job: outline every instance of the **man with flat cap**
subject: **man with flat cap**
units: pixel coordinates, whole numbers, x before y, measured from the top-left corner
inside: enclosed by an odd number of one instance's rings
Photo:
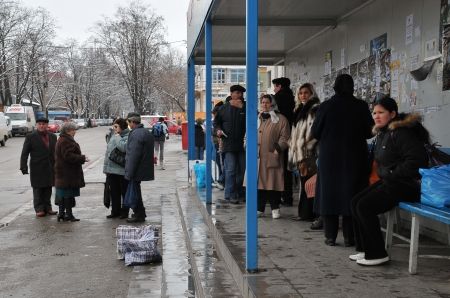
[[[281,77],[273,80],[272,81],[274,88],[275,96],[275,100],[278,109],[280,113],[286,117],[289,122],[291,129],[293,124],[294,116],[295,100],[293,92],[290,88],[290,79],[285,77]],[[292,172],[287,169],[288,154],[288,150],[285,150],[285,155],[283,167],[284,167],[284,190],[282,194],[282,204],[286,206],[293,206],[292,179]]]
[[[234,85],[230,87],[230,96],[226,103],[219,108],[214,119],[214,126],[217,136],[222,139],[223,147],[225,182],[225,189],[224,194],[225,202],[230,202],[236,204],[242,199],[244,201],[245,192],[243,186],[243,181],[245,170],[245,161],[244,138],[246,131],[246,115],[245,104],[243,98],[243,93],[247,90],[239,85]]]
[[[128,136],[126,151],[125,172],[125,179],[129,181],[128,186],[129,188],[134,186],[137,191],[136,202],[135,206],[129,206],[133,208],[133,217],[128,219],[127,222],[131,223],[144,222],[146,217],[145,208],[143,202],[141,188],[141,181],[147,181],[154,180],[154,137],[141,123],[141,119],[140,114],[132,112],[128,114],[127,119],[131,131]]]
[[[53,211],[50,199],[52,192],[52,188],[54,185],[54,168],[55,158],[54,160],[56,142],[57,140],[56,135],[47,131],[48,123],[49,122],[47,118],[39,118],[36,122],[36,131],[26,136],[23,146],[20,163],[20,169],[23,174],[24,175],[28,174],[28,156],[30,156],[30,179],[33,190],[33,200],[35,212],[37,217],[43,217],[46,215],[56,215],[58,212]]]

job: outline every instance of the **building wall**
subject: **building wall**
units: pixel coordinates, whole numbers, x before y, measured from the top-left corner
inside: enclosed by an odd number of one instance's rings
[[[435,39],[439,47],[440,0],[379,0],[372,3],[339,24],[335,29],[331,29],[302,47],[288,54],[285,61],[286,69],[286,74],[293,82],[294,89],[304,82],[311,82],[315,85],[318,92],[323,98],[323,91],[325,64],[325,53],[332,50],[332,69],[340,70],[342,64],[348,66],[369,56],[370,52],[369,41],[387,32],[387,46],[391,51],[391,58],[397,57],[400,62],[399,73],[399,82],[400,94],[396,99],[402,112],[416,111],[423,114],[425,126],[429,129],[434,139],[445,147],[450,147],[450,125],[448,119],[450,115],[450,93],[442,90],[442,63],[436,63],[432,71],[426,80],[419,82],[414,82],[408,71],[421,67],[427,53],[425,47],[427,41]],[[413,14],[413,22],[412,43],[406,45],[406,17]]]

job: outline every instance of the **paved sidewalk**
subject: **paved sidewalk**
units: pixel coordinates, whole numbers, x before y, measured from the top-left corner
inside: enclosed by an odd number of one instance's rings
[[[325,246],[323,231],[309,230],[310,222],[296,222],[289,219],[296,214],[297,202],[293,203],[295,207],[281,208],[282,218],[275,220],[271,218],[270,207],[266,208],[266,216],[259,219],[258,235],[259,247],[259,274],[247,274],[245,268],[245,204],[236,205],[216,203],[218,198],[223,198],[223,192],[213,189],[213,204],[209,206],[204,204],[204,192],[192,188],[189,195],[197,199],[198,206],[209,223],[211,232],[215,236],[216,245],[245,296],[268,297],[436,297],[450,297],[450,258],[444,259],[419,258],[418,275],[409,275],[408,268],[409,245],[400,242],[392,248],[392,260],[387,266],[373,267],[361,267],[347,258],[355,249],[344,247],[341,232],[337,241],[339,245],[334,247]],[[449,248],[426,239],[421,239],[420,253],[450,255]]]

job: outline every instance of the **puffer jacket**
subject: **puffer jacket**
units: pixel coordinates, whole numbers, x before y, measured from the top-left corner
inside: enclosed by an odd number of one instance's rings
[[[125,178],[130,181],[147,181],[154,180],[154,136],[140,123],[136,128],[132,129],[128,136],[128,139],[126,149]]]
[[[377,138],[374,154],[374,158],[378,166],[377,172],[387,192],[400,197],[399,199],[406,201],[420,201],[420,180],[419,168],[426,168],[428,163],[428,157],[424,145],[429,141],[428,133],[421,123],[421,116],[417,114],[400,114],[397,118],[392,121],[388,126],[382,129],[374,129]]]
[[[129,133],[129,129],[125,129],[119,134],[121,135],[116,134],[112,135],[107,145],[106,154],[105,152],[104,162],[103,173],[108,174],[114,174],[124,176],[125,174],[125,168],[116,163],[109,159],[111,153],[116,147],[122,152],[126,152],[126,146],[128,138]]]

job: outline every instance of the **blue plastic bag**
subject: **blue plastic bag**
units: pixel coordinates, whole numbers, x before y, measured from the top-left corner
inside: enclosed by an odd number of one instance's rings
[[[441,208],[446,206],[450,206],[450,165],[442,165],[444,166],[435,167],[428,169],[419,169],[419,173],[422,175],[421,186],[421,203],[432,206],[437,208]]]
[[[196,183],[198,188],[205,188],[206,186],[206,164],[204,163],[198,163],[194,164],[194,171],[196,179]]]
[[[129,181],[126,193],[124,198],[123,205],[132,209],[135,209],[137,206],[139,187],[139,182],[133,181]]]

